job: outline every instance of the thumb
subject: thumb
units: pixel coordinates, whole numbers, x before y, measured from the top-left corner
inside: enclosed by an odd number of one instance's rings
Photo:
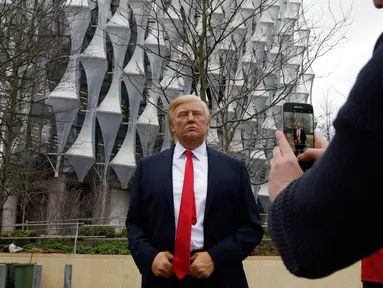
[[[169,252],[166,252],[165,256],[170,260],[173,259],[173,255]]]
[[[298,155],[298,160],[301,161],[310,161],[319,159],[323,154],[325,150],[326,149],[321,149],[310,148],[306,149],[304,153]]]

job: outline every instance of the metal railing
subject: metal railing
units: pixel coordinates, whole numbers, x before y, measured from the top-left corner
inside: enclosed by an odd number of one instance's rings
[[[78,239],[103,240],[107,239],[108,240],[127,240],[127,238],[106,238],[106,236],[91,236],[79,235],[80,227],[125,227],[125,225],[109,224],[85,224],[82,222],[76,222],[66,223],[60,222],[38,223],[30,223],[29,221],[26,232],[35,230],[29,230],[30,227],[48,226],[53,227],[54,231],[65,229],[69,227],[75,229],[75,235],[64,235],[48,234],[37,236],[14,236],[8,235],[5,237],[0,236],[0,239],[6,240],[35,239],[39,240],[52,239],[74,239],[74,243],[73,254],[76,254],[77,250],[77,245]],[[2,226],[4,227],[22,227],[26,224],[15,224],[13,225]],[[57,226],[67,226],[65,227],[59,227]],[[46,228],[41,230],[47,230]],[[44,220],[40,222],[45,222]]]
[[[16,228],[20,227],[24,228],[20,231],[30,232],[28,231],[37,231],[34,229],[29,229],[35,227],[49,227],[42,229],[36,229],[38,230],[42,230],[48,234],[43,234],[39,236],[27,236],[23,237],[17,236],[10,236],[2,237],[0,234],[0,239],[8,239],[12,240],[29,239],[43,240],[48,239],[74,239],[73,255],[77,253],[78,239],[84,239],[102,241],[111,241],[115,240],[122,241],[127,241],[127,237],[107,238],[109,237],[103,236],[92,235],[90,236],[80,235],[80,227],[104,227],[125,228],[125,223],[124,225],[120,224],[84,224],[91,222],[98,222],[101,220],[120,220],[117,222],[121,223],[120,219],[124,223],[126,218],[121,217],[119,218],[109,218],[105,217],[103,218],[82,218],[61,220],[57,222],[39,221],[27,221],[23,223],[2,226],[5,227],[12,227]],[[55,232],[69,228],[74,229],[74,235],[49,234],[51,228]],[[260,214],[262,219],[265,215],[267,220],[267,214]],[[262,226],[267,228],[267,223],[263,223]]]

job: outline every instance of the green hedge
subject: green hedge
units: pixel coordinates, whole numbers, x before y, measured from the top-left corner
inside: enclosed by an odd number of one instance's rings
[[[14,230],[16,231],[1,233],[0,244],[2,246],[11,244],[14,241],[15,245],[23,247],[24,246],[30,243],[34,243],[38,241],[35,239],[6,239],[9,237],[37,237],[39,236],[37,232],[35,231],[28,231]]]
[[[129,255],[130,253],[127,246],[127,241],[122,240],[118,240],[102,241],[77,241],[76,254],[94,254],[117,255]],[[59,250],[70,254],[74,252],[74,239],[47,239],[40,242],[41,244],[31,243],[23,247],[28,250],[34,248],[50,249]]]
[[[80,227],[79,231],[79,235],[82,236],[104,236],[107,238],[115,238],[115,228],[112,226],[105,226],[101,227]]]
[[[127,232],[124,228],[121,233],[116,233],[109,227],[81,227],[77,244],[77,254],[94,254],[117,255],[128,255],[130,254],[126,240],[93,240],[85,238],[81,238],[81,236],[104,236],[108,238],[127,238]],[[0,246],[8,245],[13,242],[17,245],[27,250],[34,248],[61,250],[65,253],[73,253],[74,245],[74,239],[15,239],[14,241],[6,238],[11,237],[36,237],[38,233],[33,231],[24,232],[24,231],[17,230],[17,231],[1,234]],[[254,255],[260,256],[279,255],[277,250],[272,242],[269,238],[267,228],[264,228],[264,240],[254,251]]]

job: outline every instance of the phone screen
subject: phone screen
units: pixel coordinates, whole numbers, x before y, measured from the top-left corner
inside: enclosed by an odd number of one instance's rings
[[[283,125],[284,133],[290,145],[296,156],[304,152],[309,147],[314,148],[314,118],[312,110],[308,108],[306,112],[305,109],[298,109],[302,111],[293,111],[296,110],[292,107],[291,111],[284,111],[283,116]]]

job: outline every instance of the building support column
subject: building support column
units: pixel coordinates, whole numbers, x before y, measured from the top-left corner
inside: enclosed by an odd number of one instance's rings
[[[66,178],[64,173],[57,178],[53,178],[50,186],[48,198],[48,202],[46,214],[47,225],[49,223],[61,222],[63,217],[63,210],[65,206],[65,201],[66,199],[65,195],[66,191]],[[46,234],[61,234],[59,228],[65,228],[58,225],[50,225],[46,227]]]
[[[130,198],[130,194],[128,191],[124,190],[117,189],[113,189],[111,192],[110,216],[110,222],[109,220],[110,225],[118,225],[115,230],[120,233],[125,226],[125,220],[127,215],[129,204]]]
[[[14,231],[16,227],[12,225],[16,224],[17,209],[18,199],[18,195],[9,195],[11,196],[7,196],[7,198],[5,202],[3,207],[2,220],[2,232],[9,232]]]

